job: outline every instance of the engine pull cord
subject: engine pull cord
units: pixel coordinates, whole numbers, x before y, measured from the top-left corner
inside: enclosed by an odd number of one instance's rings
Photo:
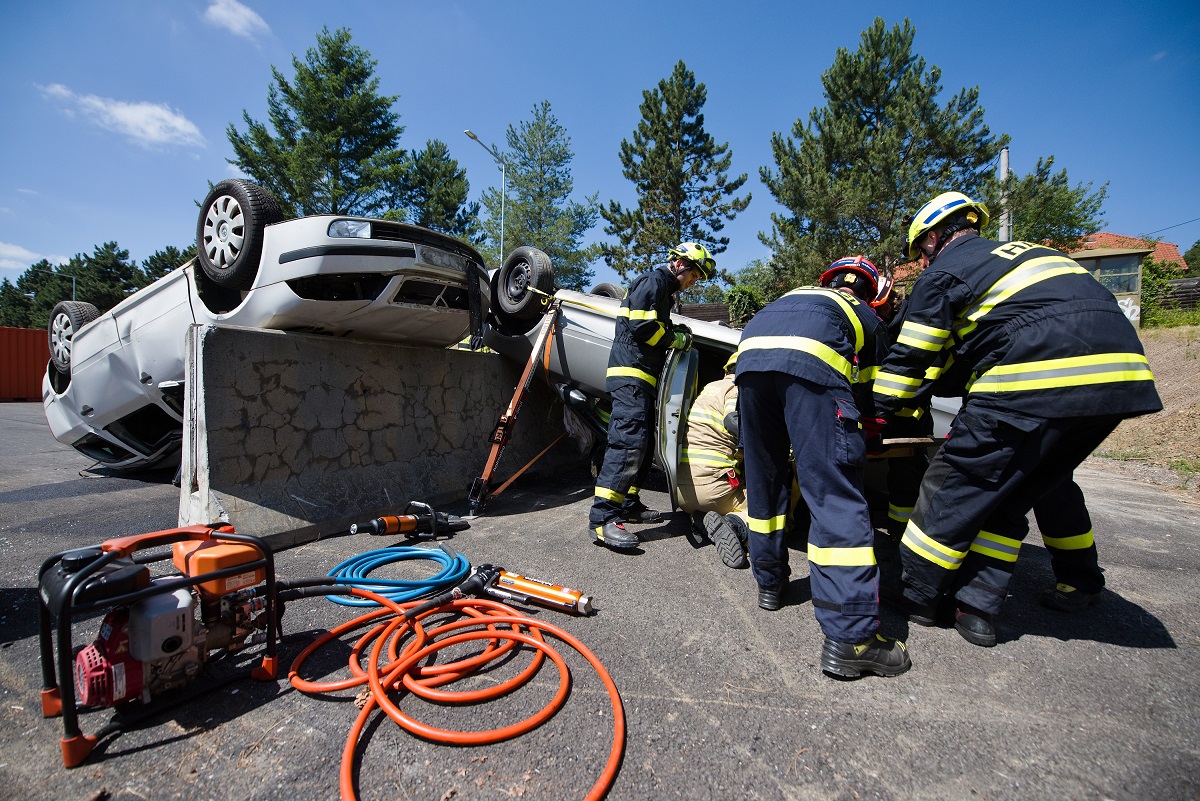
[[[605,767],[584,801],[603,799],[611,787],[624,755],[625,717],[618,689],[602,663],[582,642],[564,630],[495,601],[463,598],[460,588],[425,602],[398,603],[369,590],[351,587],[350,593],[382,606],[321,635],[298,655],[289,670],[289,682],[298,690],[312,695],[368,685],[371,693],[350,729],[343,751],[339,780],[342,801],[356,801],[356,753],[363,730],[377,706],[406,731],[434,743],[460,746],[496,743],[526,733],[552,717],[565,702],[572,681],[563,657],[543,638],[544,633],[572,647],[591,665],[606,688],[612,705],[613,743]],[[400,710],[388,693],[402,690],[434,703],[462,703],[490,701],[515,691],[535,675],[548,657],[559,670],[559,689],[544,708],[522,721],[492,730],[467,732],[442,729],[423,724]],[[371,623],[375,624],[353,644],[349,659],[350,678],[318,683],[302,678],[299,670],[306,659],[327,643]],[[523,644],[536,651],[527,668],[503,683],[470,692],[437,688],[476,673]],[[424,665],[419,664],[443,648],[472,640],[488,641],[482,652],[455,662]],[[422,622],[427,616],[453,614],[456,618],[427,627]],[[365,671],[360,660],[369,647]]]
[[[370,591],[397,603],[411,601],[457,584],[466,578],[470,570],[470,564],[462,555],[445,548],[429,548],[397,545],[368,551],[348,559],[335,566],[327,575],[338,584]],[[384,565],[414,559],[429,559],[442,565],[441,571],[427,578],[418,580],[404,580],[368,578],[370,572]],[[360,607],[376,606],[376,602],[362,598],[328,595],[329,600],[342,605]]]

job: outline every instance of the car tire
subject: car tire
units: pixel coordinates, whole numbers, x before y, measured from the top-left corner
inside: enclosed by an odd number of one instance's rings
[[[240,290],[249,288],[255,280],[261,258],[265,227],[283,219],[278,203],[272,195],[260,186],[240,179],[227,179],[216,184],[203,201],[197,223],[196,236],[197,258],[205,275],[215,284],[224,288]]]
[[[48,342],[51,355],[51,363],[60,373],[69,376],[71,372],[73,343],[75,335],[83,326],[99,317],[99,310],[91,303],[72,301],[62,301],[56,305],[52,311],[48,326]]]
[[[601,283],[591,289],[589,294],[617,299],[620,300],[625,298],[627,293],[623,287],[612,283]]]
[[[553,272],[550,259],[542,250],[523,245],[512,252],[496,275],[495,295],[502,321],[530,321],[539,318],[544,312],[549,302],[549,297],[553,292]],[[539,291],[534,293],[531,288]]]

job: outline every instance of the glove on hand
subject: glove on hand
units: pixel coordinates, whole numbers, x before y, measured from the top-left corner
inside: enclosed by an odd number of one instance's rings
[[[685,351],[690,349],[692,345],[692,337],[691,333],[688,329],[681,327],[677,327],[674,331],[674,337],[672,347],[679,350]]]
[[[868,441],[880,438],[883,430],[887,423],[886,419],[877,417],[875,418],[864,418],[861,422],[862,431],[864,436]]]

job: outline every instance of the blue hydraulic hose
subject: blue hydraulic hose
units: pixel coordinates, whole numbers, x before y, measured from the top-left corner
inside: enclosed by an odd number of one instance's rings
[[[433,594],[461,583],[469,575],[470,565],[463,555],[439,549],[404,546],[392,546],[362,553],[344,561],[333,568],[327,575],[341,584],[374,592],[396,603],[402,603]],[[368,579],[368,574],[379,566],[413,559],[429,559],[442,565],[441,571],[426,579],[412,580]],[[357,597],[327,596],[332,601],[342,605],[359,607],[378,606],[374,601]]]

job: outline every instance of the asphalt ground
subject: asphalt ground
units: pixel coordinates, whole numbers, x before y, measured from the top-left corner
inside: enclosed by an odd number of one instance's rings
[[[919,628],[885,609],[883,631],[907,640],[914,668],[902,677],[836,681],[819,672],[820,633],[813,618],[804,553],[794,549],[789,601],[775,614],[758,610],[750,572],[725,568],[711,546],[693,547],[682,513],[661,525],[637,527],[646,544],[628,555],[593,546],[584,530],[592,483],[586,471],[520,479],[465,530],[444,542],[471,560],[578,588],[594,596],[596,611],[586,618],[546,610],[531,613],[579,638],[604,663],[620,692],[627,723],[624,758],[608,797],[614,801],[654,799],[1190,799],[1200,798],[1200,614],[1200,507],[1195,496],[1138,483],[1087,464],[1076,475],[1088,496],[1109,587],[1098,607],[1075,616],[1046,611],[1035,600],[1053,578],[1037,533],[1026,542],[993,649],[972,646],[951,629]],[[0,405],[0,799],[327,799],[337,797],[340,755],[356,712],[352,691],[311,697],[286,682],[222,681],[257,660],[260,650],[211,661],[190,686],[126,708],[85,712],[82,729],[93,733],[118,715],[128,728],[103,740],[84,765],[65,770],[60,759],[61,721],[41,718],[35,583],[41,561],[60,551],[175,525],[178,497],[169,472],[128,477],[90,470],[86,458],[52,440],[37,403]],[[571,677],[566,705],[542,727],[499,744],[470,747],[435,744],[409,734],[381,714],[370,720],[358,749],[357,789],[362,799],[583,799],[603,769],[613,736],[613,716],[606,692],[588,663],[563,646]],[[524,688],[499,701],[464,708],[403,699],[400,707],[425,722],[470,730],[507,726],[541,709],[558,686],[557,671],[547,666]],[[281,579],[317,577],[348,556],[399,542],[396,538],[342,535],[276,554]],[[280,673],[315,635],[360,613],[316,597],[286,605]],[[353,635],[305,665],[309,678],[342,678]],[[380,570],[382,578],[423,578],[438,569],[421,559]],[[464,685],[493,685],[528,664],[523,654]],[[101,622],[95,617],[76,624],[75,644],[90,642]],[[651,505],[668,503],[660,485],[645,495]]]

